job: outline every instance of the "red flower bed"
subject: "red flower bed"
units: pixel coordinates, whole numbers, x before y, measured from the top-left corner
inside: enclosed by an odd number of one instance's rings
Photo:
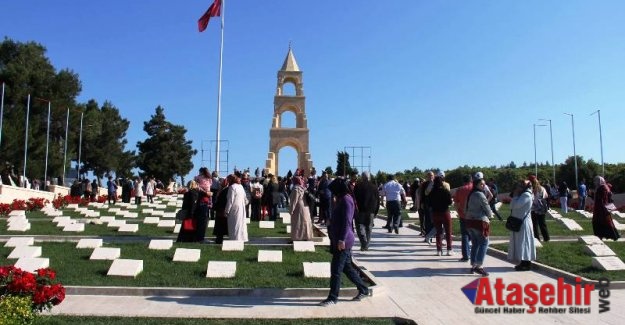
[[[51,310],[52,306],[60,304],[65,299],[65,288],[59,283],[53,283],[56,277],[55,273],[51,268],[38,269],[35,274],[27,272],[13,266],[0,267],[0,296],[14,295],[31,297],[32,301],[32,307],[33,311]]]
[[[2,217],[6,217],[12,211],[11,206],[10,204],[0,203],[0,216]]]
[[[27,206],[26,201],[22,200],[14,199],[12,203],[11,204],[11,210],[27,210]]]
[[[49,200],[42,198],[30,198],[28,202],[26,204],[27,210],[30,211],[41,210],[48,202],[49,204]]]

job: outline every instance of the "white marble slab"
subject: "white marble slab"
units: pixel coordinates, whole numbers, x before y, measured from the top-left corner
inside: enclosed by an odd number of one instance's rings
[[[557,219],[561,219],[562,217],[556,210],[550,209],[547,212],[547,214],[551,216],[552,218]]]
[[[199,261],[200,257],[201,251],[200,249],[193,249],[177,248],[174,254],[173,259],[174,262],[195,262]]]
[[[251,224],[251,219],[249,218],[245,218],[246,222],[246,224]]]
[[[165,218],[174,218],[176,217],[176,213],[174,212],[165,212],[162,217]]]
[[[4,247],[9,247],[28,246],[33,246],[34,244],[34,237],[11,237],[4,245]]]
[[[144,214],[152,214],[154,211],[154,209],[143,209],[142,212]]]
[[[291,223],[291,218],[290,214],[285,215],[282,219],[282,223],[286,225],[290,225]]]
[[[590,255],[593,256],[601,257],[606,256],[616,256],[616,255],[607,245],[603,244],[600,245],[596,244],[594,245],[589,245],[585,246],[585,252]]]
[[[114,216],[103,216],[99,218],[100,221],[104,223],[108,223],[113,221],[116,220]]]
[[[616,219],[613,218],[613,223],[616,229],[620,231],[625,230],[625,224],[623,224],[619,223]]]
[[[44,211],[45,214],[50,217],[55,217],[62,216],[62,212],[61,211],[53,210],[51,211]]]
[[[18,222],[14,223],[8,225],[7,231],[14,231],[21,232],[25,232],[31,229],[31,227],[30,223],[26,222],[25,223],[21,222]]]
[[[286,228],[286,233],[289,234],[291,233],[291,225],[287,225]]]
[[[315,247],[314,242],[310,241],[294,241],[293,243],[293,247],[295,252],[315,252]]]
[[[8,259],[18,259],[24,257],[32,258],[36,257],[40,257],[42,253],[42,248],[39,246],[16,246],[12,251],[7,258]]]
[[[536,248],[542,248],[543,246],[541,242],[536,238],[534,238],[534,243]]]
[[[32,258],[27,257],[23,257],[18,259],[14,266],[28,272],[33,273],[37,270],[43,268],[49,268],[49,258],[42,258],[38,257]]]
[[[208,264],[206,278],[234,278],[236,273],[236,262],[232,261],[209,261]]]
[[[9,217],[16,216],[21,216],[25,217],[26,215],[26,211],[24,210],[12,210],[8,215]]]
[[[150,241],[149,246],[148,248],[154,250],[168,250],[172,248],[173,246],[173,240],[156,240],[154,239]]]
[[[68,219],[64,219],[56,223],[56,227],[63,228],[64,228],[69,225],[77,223],[76,220]]]
[[[143,221],[144,224],[158,224],[160,222],[160,218],[156,217],[145,217]]]
[[[215,220],[209,220],[208,223],[207,227],[210,228],[214,228],[215,224]]]
[[[113,220],[115,221],[110,221],[107,226],[109,228],[119,228],[124,225],[126,224],[126,220]]]
[[[21,215],[19,216],[12,216],[7,219],[8,224],[10,225],[12,224],[27,223],[29,222],[27,218],[25,216],[21,216]]]
[[[123,259],[115,259],[111,265],[107,273],[107,276],[116,276],[131,277],[135,277],[143,271],[143,260]]]
[[[270,229],[275,228],[275,222],[273,221],[260,221],[259,224],[259,228],[261,228]]]
[[[105,247],[96,247],[90,256],[90,260],[114,260],[120,258],[121,253],[121,249],[119,248]]]
[[[53,219],[52,221],[53,223],[66,222],[71,220],[71,218],[67,216],[58,216],[54,218]]]
[[[408,212],[407,214],[408,218],[413,219],[418,219],[418,213],[414,212]],[[456,211],[450,211],[450,213],[456,212],[457,213]]]
[[[596,236],[592,235],[588,235],[584,236],[580,236],[578,237],[578,241],[583,243],[587,245],[604,245],[603,241]]]
[[[176,224],[173,231],[174,234],[178,234],[179,233],[181,228],[181,224]]]
[[[608,271],[614,271],[625,270],[625,263],[619,258],[615,256],[611,256],[607,257],[592,257],[592,266],[598,269]]]
[[[164,217],[165,213],[165,212],[160,210],[156,210],[152,212],[151,215],[152,216],[160,217]]]
[[[167,208],[167,205],[165,204],[158,204],[153,207],[156,209],[158,209],[163,210]]]
[[[118,228],[118,232],[133,233],[134,233],[138,232],[139,228],[139,224],[124,224]]]
[[[304,276],[307,278],[331,278],[331,273],[330,262],[303,262],[304,272]]]
[[[103,244],[103,239],[94,239],[82,238],[84,239],[80,239],[76,246],[76,248],[80,249],[83,248],[97,248],[102,246]]]
[[[244,249],[244,242],[239,240],[224,240],[222,244],[222,251],[243,251]]]
[[[259,250],[258,253],[258,262],[282,262],[282,251],[280,250]]]
[[[569,230],[574,231],[582,231],[583,229],[577,222],[572,219],[566,218],[559,218],[561,219],[556,219],[560,222]]]
[[[108,211],[114,213],[121,211],[121,208],[109,208]]]
[[[79,204],[69,204],[65,207],[68,209],[70,209],[75,210],[79,208]]]
[[[73,223],[75,224],[70,224],[65,226],[62,231],[65,232],[84,232],[85,224],[81,223]]]
[[[157,227],[162,228],[172,228],[176,226],[175,220],[171,219],[167,220],[160,220],[157,225]]]

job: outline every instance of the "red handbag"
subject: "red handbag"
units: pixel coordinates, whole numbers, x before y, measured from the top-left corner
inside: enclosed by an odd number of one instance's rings
[[[182,229],[186,231],[194,231],[196,227],[195,219],[191,218],[187,218],[189,219],[184,219],[182,223]]]

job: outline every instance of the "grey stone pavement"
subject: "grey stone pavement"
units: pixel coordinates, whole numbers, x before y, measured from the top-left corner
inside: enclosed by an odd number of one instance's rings
[[[339,304],[328,307],[316,306],[324,297],[275,298],[269,297],[154,297],[132,296],[87,296],[69,295],[63,303],[53,309],[52,314],[113,316],[237,318],[340,318],[363,317],[396,317],[414,320],[418,324],[501,324],[507,322],[546,324],[560,323],[565,324],[625,324],[625,290],[611,289],[609,299],[611,310],[599,315],[598,291],[593,291],[591,298],[591,314],[475,314],[475,307],[461,291],[462,287],[475,280],[479,276],[468,274],[469,264],[458,262],[459,256],[435,256],[435,247],[424,243],[417,231],[405,228],[400,229],[399,235],[389,234],[382,227],[384,220],[376,220],[371,249],[365,252],[353,251],[358,262],[373,274],[381,286],[374,292],[374,296],[359,302],[349,301],[352,296],[342,296]],[[504,283],[537,284],[550,283],[555,284],[557,280],[535,272],[515,272],[511,263],[487,255],[485,267],[490,273],[491,284],[495,278],[502,278]]]

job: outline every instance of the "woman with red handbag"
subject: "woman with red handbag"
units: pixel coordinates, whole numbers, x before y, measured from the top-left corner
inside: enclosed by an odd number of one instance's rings
[[[183,200],[183,204],[181,208],[182,213],[185,215],[183,219],[180,231],[178,235],[177,242],[195,242],[196,240],[197,210],[199,194],[198,183],[192,180],[188,184],[189,189],[184,195]]]

